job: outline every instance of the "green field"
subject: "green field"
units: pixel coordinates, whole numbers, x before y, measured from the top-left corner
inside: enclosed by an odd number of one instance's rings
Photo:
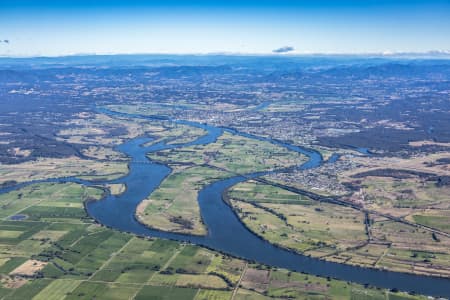
[[[140,204],[137,209],[137,216],[140,222],[154,228],[162,230],[200,235],[206,234],[206,229],[202,222],[199,208],[197,200],[198,192],[204,186],[214,181],[230,176],[230,173],[219,171],[215,169],[201,166],[187,167],[174,167],[172,172],[151,195]]]
[[[186,163],[198,165],[206,164],[220,168],[233,173],[242,174],[252,172],[283,168],[290,166],[299,165],[305,161],[305,157],[299,153],[288,150],[282,147],[268,142],[255,140],[226,132],[216,140],[216,142],[205,145],[199,145],[177,149],[165,150],[150,154],[150,158],[156,161],[160,161],[166,163]]]
[[[9,193],[0,195],[0,218],[4,218],[18,213],[23,214],[36,221],[46,217],[51,218],[63,217],[68,215],[78,218],[85,216],[83,206],[83,202],[88,199],[100,199],[103,193],[102,190],[90,187],[85,187],[70,183],[66,184],[50,183],[44,183],[42,184],[30,185],[17,191],[13,191]]]
[[[277,187],[252,181],[248,181],[234,186],[229,192],[230,203],[248,228],[265,239],[281,246],[314,256],[321,257],[361,245],[365,243],[367,239],[364,224],[364,214],[354,209],[325,203],[320,203]]]
[[[295,194],[277,187],[253,181],[248,181],[234,186],[228,193],[229,201],[245,225],[252,231],[266,240],[284,247],[315,257],[336,262],[368,267],[374,267],[404,272],[432,275],[450,276],[450,238],[418,229],[413,226],[370,215],[370,240],[366,230],[364,213],[358,210],[343,206],[315,201]],[[440,215],[434,210],[429,210],[427,215],[414,215],[416,222],[429,226],[440,227],[446,229],[448,217]]]
[[[260,203],[292,204],[311,205],[315,203],[312,200],[305,196],[302,196],[292,192],[279,188],[274,188],[273,186],[252,180],[240,183],[233,187],[229,192],[229,197],[236,199],[240,199],[248,201],[254,201]]]
[[[53,281],[35,296],[34,295],[33,300],[57,300],[62,299],[68,295],[76,288],[80,285],[81,281],[75,280],[58,279]]]
[[[447,210],[441,210],[438,212],[434,212],[430,214],[417,215],[413,215],[413,218],[416,223],[435,228],[439,229],[443,231],[450,232],[450,218],[449,211]]]

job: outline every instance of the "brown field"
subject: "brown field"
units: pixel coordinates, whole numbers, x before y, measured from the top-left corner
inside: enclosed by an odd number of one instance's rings
[[[422,141],[417,141],[409,142],[409,145],[414,147],[418,147],[430,145],[441,146],[446,147],[450,147],[450,143],[447,143],[437,142],[429,140],[426,140]]]
[[[29,161],[12,165],[8,165],[0,164],[0,184],[9,181],[24,182],[34,180],[60,177],[75,176],[84,176],[105,177],[110,179],[122,176],[128,173],[127,162],[105,162],[94,160],[88,160],[77,157],[69,157],[67,158],[43,158],[33,161]]]
[[[32,276],[42,269],[46,266],[48,262],[44,262],[32,259],[26,261],[21,265],[9,273],[9,275],[16,276],[23,276],[27,277],[28,276]]]
[[[64,123],[64,125],[70,125],[71,129],[65,129],[60,131],[57,139],[66,142],[80,144],[90,144],[107,146],[111,147],[122,143],[128,139],[143,135],[149,135],[167,130],[160,121],[153,121],[136,119],[132,119],[117,117],[113,117],[102,114],[89,114],[89,117],[84,117],[75,116],[75,118]],[[123,131],[118,134],[110,134],[110,129],[123,129]]]
[[[270,272],[267,270],[260,270],[251,268],[247,268],[242,278],[241,282],[244,287],[253,289],[259,292],[261,292],[267,289],[270,279]]]
[[[352,175],[376,169],[396,169],[416,171],[418,172],[433,173],[437,175],[450,175],[450,166],[447,164],[434,164],[439,159],[450,159],[450,152],[440,152],[437,153],[409,158],[387,157],[377,157],[357,156],[353,156],[350,158],[343,157],[342,159],[350,159],[360,165],[359,167],[341,174],[341,179],[344,180]]]
[[[0,281],[3,286],[4,287],[10,289],[18,289],[23,286],[28,282],[28,280],[22,277],[18,276],[1,276],[0,279]]]
[[[106,187],[107,188],[110,190],[111,194],[116,196],[122,194],[126,189],[126,185],[124,184],[107,184]]]
[[[354,190],[350,196],[343,198],[349,201],[356,203],[367,209],[397,217],[403,218],[408,221],[428,226],[443,231],[450,232],[446,213],[450,208],[450,184],[437,184],[440,177],[450,176],[450,164],[440,162],[450,158],[450,153],[442,152],[408,159],[377,157],[356,157],[352,158],[362,166],[341,174],[339,180],[348,186],[352,186]],[[380,174],[372,173],[382,170],[393,170],[396,174]],[[370,174],[364,176],[365,172],[373,172]]]

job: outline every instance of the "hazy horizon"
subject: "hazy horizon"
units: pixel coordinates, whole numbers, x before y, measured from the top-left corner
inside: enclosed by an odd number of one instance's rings
[[[343,57],[347,56],[364,57],[421,57],[450,57],[450,50],[427,50],[429,51],[413,52],[389,52],[391,51],[377,52],[308,52],[300,53],[300,52],[278,53],[272,52],[274,51],[257,53],[249,52],[188,52],[184,53],[168,52],[132,52],[128,53],[124,52],[99,53],[91,52],[68,53],[49,55],[12,55],[6,55],[0,54],[0,58],[52,58],[94,56],[243,56],[280,57],[299,57],[330,56]]]

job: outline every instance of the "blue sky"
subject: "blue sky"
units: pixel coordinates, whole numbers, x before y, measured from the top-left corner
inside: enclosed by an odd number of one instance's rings
[[[321,0],[311,1],[275,0],[181,1],[172,0],[158,1],[130,0],[126,1],[112,0],[47,1],[43,0],[0,0],[0,55],[14,56],[61,55],[88,53],[108,54],[117,53],[216,53],[220,52],[247,53],[271,53],[273,49],[288,46],[295,48],[294,53],[358,53],[391,52],[423,52],[433,50],[450,50],[450,0],[409,1],[403,0],[389,1],[385,0],[335,1]]]

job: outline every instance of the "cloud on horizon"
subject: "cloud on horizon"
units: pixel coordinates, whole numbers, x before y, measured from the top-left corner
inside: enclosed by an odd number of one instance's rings
[[[8,44],[11,42],[7,39],[3,39],[5,40],[0,40],[0,43],[3,43],[1,42]]]
[[[285,53],[290,52],[295,50],[295,48],[291,46],[286,46],[272,50],[273,53]]]

